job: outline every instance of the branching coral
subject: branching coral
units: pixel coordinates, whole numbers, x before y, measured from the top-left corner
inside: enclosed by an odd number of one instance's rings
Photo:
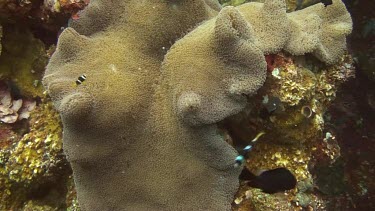
[[[115,0],[110,3],[99,0],[92,2],[60,36],[56,51],[47,67],[44,83],[62,117],[64,128],[64,149],[73,169],[80,206],[85,210],[229,210],[233,195],[237,188],[240,169],[232,167],[236,153],[222,138],[215,123],[242,110],[246,105],[247,96],[253,95],[262,85],[266,76],[266,64],[264,54],[280,51],[289,42],[293,42],[290,37],[290,20],[285,11],[284,0],[266,1],[264,5],[251,3],[238,8],[228,7],[221,9],[216,0],[171,0],[161,1]],[[87,79],[80,84],[73,85],[82,74]],[[262,18],[257,19],[250,12]],[[335,6],[343,3],[335,1]]]

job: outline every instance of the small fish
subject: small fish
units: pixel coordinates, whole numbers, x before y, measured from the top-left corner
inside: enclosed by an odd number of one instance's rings
[[[265,97],[264,95],[264,99],[262,103],[263,105],[266,109],[269,114],[280,112],[284,109],[281,108],[283,108],[282,103],[279,97],[274,96],[270,96],[266,95]]]
[[[82,75],[78,77],[78,78],[75,82],[75,83],[77,86],[80,85],[86,80],[87,76],[84,74],[82,74]]]
[[[246,168],[244,168],[240,175],[240,180],[246,181],[248,185],[252,187],[261,189],[263,192],[271,194],[284,191],[293,189],[296,187],[297,181],[295,177],[288,169],[284,168],[278,168],[261,172],[259,175],[255,175]]]
[[[321,4],[322,2],[326,8],[328,5],[332,5],[333,4],[332,0],[321,0]]]
[[[265,134],[263,131],[259,133],[258,133],[256,137],[251,141],[251,144],[246,146],[242,151],[235,159],[234,167],[238,167],[242,165],[246,160],[248,157],[248,152],[250,152],[252,148],[252,144],[256,142],[261,136]]]

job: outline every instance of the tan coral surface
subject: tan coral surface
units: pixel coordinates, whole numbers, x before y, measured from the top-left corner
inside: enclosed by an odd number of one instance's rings
[[[0,24],[0,54],[1,56],[2,46],[1,42],[2,34],[2,27]]]

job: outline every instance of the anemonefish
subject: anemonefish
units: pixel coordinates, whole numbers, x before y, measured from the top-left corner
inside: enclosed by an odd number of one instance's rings
[[[75,83],[77,86],[80,85],[86,80],[87,76],[84,74],[82,74],[82,75],[78,77],[78,78],[75,82]]]

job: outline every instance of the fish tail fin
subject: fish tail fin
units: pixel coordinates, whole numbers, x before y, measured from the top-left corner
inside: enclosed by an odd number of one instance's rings
[[[265,134],[264,130],[263,132],[262,130],[261,132],[257,134],[255,138],[251,141],[252,143],[256,142],[259,138]]]

